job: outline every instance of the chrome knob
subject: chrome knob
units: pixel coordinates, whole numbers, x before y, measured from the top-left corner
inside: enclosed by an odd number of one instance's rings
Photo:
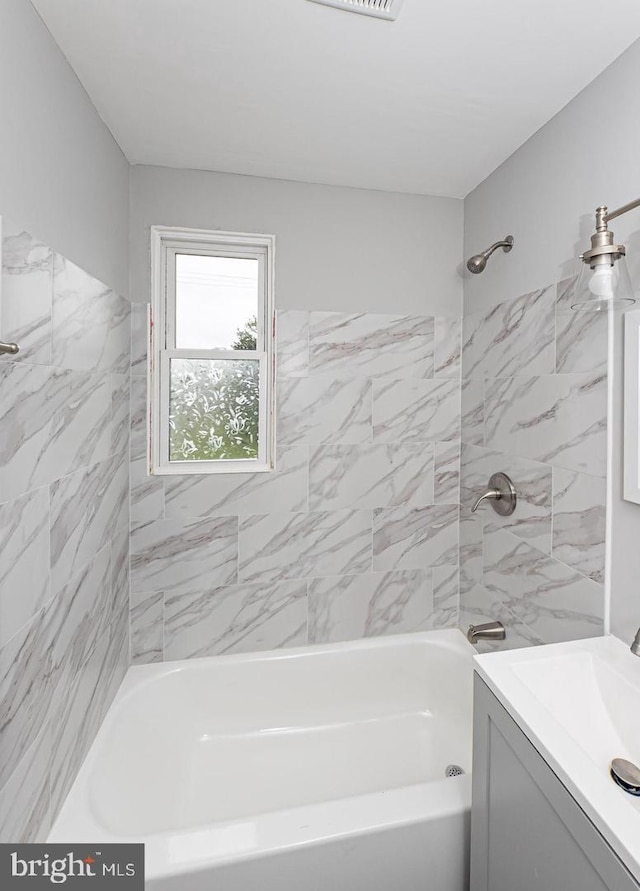
[[[514,513],[517,503],[517,496],[514,484],[505,473],[499,472],[494,474],[490,477],[488,489],[479,497],[471,508],[471,512],[476,512],[479,506],[486,500],[491,500],[494,511],[501,516],[509,516]]]

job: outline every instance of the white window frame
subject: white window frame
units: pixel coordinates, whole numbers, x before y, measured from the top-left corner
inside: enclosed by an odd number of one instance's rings
[[[275,412],[274,399],[274,341],[275,329],[273,305],[274,281],[275,236],[269,235],[151,226],[151,305],[148,418],[149,441],[148,448],[149,472],[153,475],[241,473],[267,472],[274,469],[275,442],[274,419]],[[169,461],[169,363],[173,358],[258,360],[260,364],[258,455],[256,459],[240,459],[204,461]],[[175,348],[175,255],[184,253],[258,260],[257,347],[264,347],[255,351],[239,350],[188,350]]]

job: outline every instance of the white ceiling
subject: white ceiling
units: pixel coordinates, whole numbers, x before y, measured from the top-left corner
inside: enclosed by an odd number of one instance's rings
[[[130,162],[204,169],[396,191],[463,197],[640,36],[640,2],[629,0],[405,0],[397,21],[391,23],[299,0],[32,0]]]

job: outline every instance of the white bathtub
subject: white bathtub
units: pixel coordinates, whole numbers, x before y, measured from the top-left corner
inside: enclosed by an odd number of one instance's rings
[[[335,891],[359,889],[370,891],[466,891],[470,792],[473,650],[458,630],[448,630],[266,653],[201,659],[130,668],[48,839],[52,842],[145,841],[147,887],[159,891],[276,891]],[[449,764],[461,765],[467,775],[445,778]]]

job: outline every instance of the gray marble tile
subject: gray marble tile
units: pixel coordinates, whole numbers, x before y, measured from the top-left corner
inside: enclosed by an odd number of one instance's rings
[[[279,377],[303,377],[308,374],[309,366],[309,315],[308,311],[286,310],[278,310],[276,316],[277,372]]]
[[[26,677],[43,690],[45,699],[38,709],[38,719],[43,721],[49,711],[54,722],[58,720],[60,709],[70,696],[70,688],[77,673],[92,651],[98,639],[113,623],[110,608],[112,601],[111,566],[111,549],[108,544],[95,558],[69,581],[48,604],[25,658],[24,670]],[[31,664],[31,658],[39,663],[35,669]]]
[[[55,687],[53,695],[52,708],[55,713],[68,695],[69,685],[94,648],[98,639],[111,626],[113,595],[111,568],[111,543],[108,543],[95,557],[72,577],[57,593],[47,608],[43,637],[40,643],[40,652],[49,652]]]
[[[306,446],[282,446],[278,451],[277,469],[272,472],[168,476],[165,482],[165,517],[189,517],[245,515],[271,511],[276,505],[279,511],[302,511],[307,509],[308,477],[308,451]]]
[[[483,541],[484,523],[483,516],[477,512],[473,514],[468,507],[463,505],[460,509],[459,534],[460,544],[459,554],[460,578],[460,590],[467,590],[475,584],[482,581],[483,563]]]
[[[117,619],[112,628],[106,630],[95,643],[82,666],[77,671],[69,687],[67,696],[60,703],[57,719],[53,726],[51,788],[52,819],[55,819],[99,728],[124,674],[122,660],[122,634],[124,627],[123,619]]]
[[[51,822],[49,783],[49,777],[51,758],[51,732],[48,724],[43,729],[26,753],[15,771],[0,793],[0,843],[28,843],[44,841],[49,833]]]
[[[591,312],[577,312],[569,310],[568,312],[556,312],[556,372],[561,373],[586,372],[607,372],[608,352],[608,330],[609,318],[607,313]]]
[[[556,311],[561,313],[576,312],[570,309],[573,295],[573,287],[579,275],[573,275],[558,282],[556,288]]]
[[[275,583],[241,584],[194,593],[176,594],[167,597],[166,609],[165,658],[177,659],[233,653],[259,651],[307,644],[307,583],[303,581],[280,581]]]
[[[460,382],[448,380],[376,380],[373,386],[373,437],[375,441],[387,442],[418,441],[427,442],[457,440],[460,436]]]
[[[373,571],[382,571],[394,569],[419,569],[446,564],[456,564],[458,555],[458,507],[451,505],[436,505],[414,509],[400,507],[376,509],[373,513]]]
[[[147,377],[137,377],[131,377],[130,408],[130,453],[133,460],[147,455],[147,430],[148,426],[147,409]]]
[[[130,554],[129,541],[130,535],[128,525],[126,528],[117,532],[111,542],[111,561],[110,566],[112,591],[109,606],[110,613],[112,617],[120,614],[129,604],[129,595],[130,579],[129,568]]]
[[[430,571],[415,570],[315,579],[309,583],[309,643],[322,643],[425,630],[429,628],[433,607],[432,577]]]
[[[434,487],[433,466],[433,448],[430,444],[418,443],[399,443],[401,444],[337,445],[320,446],[311,450],[309,458],[309,503],[312,510],[337,510],[345,508],[363,509],[395,505],[420,506],[433,503]]]
[[[462,318],[435,317],[435,364],[434,377],[439,378],[449,378],[459,380],[461,375],[461,358]]]
[[[110,450],[112,454],[128,453],[129,445],[130,419],[130,375],[119,375],[111,374],[110,378],[111,384],[111,412],[111,443]]]
[[[146,455],[131,460],[130,471],[131,503],[131,521],[138,525],[153,520],[164,519],[165,494],[165,477],[149,475],[147,470],[148,462]],[[179,478],[189,480],[187,476]]]
[[[24,626],[0,650],[0,736],[0,790],[6,785],[38,735],[44,728],[52,696],[54,679],[50,652],[45,643],[44,624],[45,613],[43,609],[28,625]]]
[[[54,365],[77,370],[92,371],[98,370],[119,373],[128,373],[130,365],[130,303],[59,254],[54,254],[53,269],[52,357]]]
[[[361,377],[393,376],[398,377],[429,378],[433,376],[434,366],[434,319],[429,316],[407,316],[380,314],[352,314],[333,312],[311,312],[309,330],[310,374],[320,373]]]
[[[277,404],[277,435],[279,444],[362,443],[372,441],[372,382],[364,379],[340,380],[326,375],[312,378],[284,379],[279,381]]]
[[[485,412],[484,397],[484,380],[479,378],[462,380],[461,403],[461,438],[463,442],[481,446],[484,445],[484,416]]]
[[[0,505],[0,626],[0,647],[7,643],[24,625],[34,617],[50,598],[49,571],[49,493],[47,488],[42,488],[26,495]]]
[[[493,593],[543,641],[549,643],[601,635],[603,631],[604,599],[603,587],[526,543],[504,530],[485,532],[483,586]]]
[[[79,697],[81,708],[76,710],[79,720],[83,722],[81,732],[86,731],[86,739],[90,747],[129,668],[129,607],[126,603],[119,615],[114,615],[110,625],[98,640],[79,676],[84,675],[81,682],[84,686],[87,680],[92,688],[83,720],[82,714],[83,696]],[[53,798],[55,773],[52,779],[52,807],[55,818],[62,802],[58,799],[57,805]],[[80,764],[69,773],[72,782]],[[75,721],[68,722],[73,727]]]
[[[470,509],[478,497],[486,490],[490,476],[495,472],[504,471],[511,477],[517,491],[517,504],[515,512],[510,517],[501,517],[493,511],[490,503],[484,502],[478,510],[483,522],[492,527],[507,528],[515,535],[527,541],[547,554],[551,553],[552,505],[552,468],[548,465],[500,452],[465,444],[462,451],[461,492],[461,503]]]
[[[238,548],[238,520],[236,516],[194,520],[165,519],[153,521],[133,528],[131,539],[131,592],[146,592],[151,593],[185,591],[203,589],[207,586],[231,584],[237,582]]]
[[[88,752],[129,667],[129,644],[128,621],[128,606],[119,617],[115,617],[111,627],[101,636],[86,662],[78,673],[59,714],[58,722],[54,726],[51,785],[52,807],[52,820],[56,819],[66,796]]]
[[[434,447],[434,504],[460,504],[460,441],[452,442],[435,442]]]
[[[129,470],[123,455],[117,455],[108,460],[84,469],[53,483],[51,487],[51,573],[52,591],[56,592],[64,583],[112,539],[117,530],[127,525],[129,485]]]
[[[363,573],[371,571],[371,515],[369,511],[342,510],[330,512],[313,511],[308,513],[276,513],[241,518],[239,528],[239,580],[268,582],[287,579]]]
[[[164,596],[162,592],[148,594],[144,593],[131,595],[130,631],[131,635],[131,664],[141,664],[162,662],[164,658]]]
[[[95,645],[85,662],[68,680],[65,691],[65,696],[58,701],[54,719],[51,723],[52,729],[52,748],[50,781],[52,822],[55,820],[70,790],[78,771],[88,752],[93,736],[93,729],[89,722],[91,699],[95,695],[100,673],[95,663]],[[102,637],[106,640],[107,634]]]
[[[21,351],[13,362],[3,362],[0,368],[0,420],[12,432],[0,442],[0,565],[0,572],[9,589],[20,592],[20,600],[0,601],[0,831],[27,842],[45,836],[56,811],[49,803],[50,763],[53,757],[49,729],[66,733],[64,746],[56,748],[65,758],[66,791],[97,728],[96,709],[116,689],[128,662],[128,614],[115,623],[113,609],[128,603],[128,471],[126,455],[128,431],[129,305],[58,257],[54,300],[53,257],[49,249],[16,232],[14,241],[5,226],[3,330],[20,340]],[[102,522],[112,506],[110,488],[94,487],[90,472],[95,465],[110,467],[109,456],[118,451],[119,505],[113,525],[105,521],[105,536],[101,535]],[[78,706],[75,695],[77,678],[90,665],[102,635],[109,658],[104,676],[98,672],[91,694]],[[81,758],[72,758],[78,738],[87,740]],[[49,567],[53,559],[54,587],[49,588]],[[74,708],[77,721],[66,722],[69,708]],[[50,517],[50,485],[56,513]],[[53,529],[54,555],[50,541],[49,524]],[[61,800],[60,786],[56,786],[57,807]]]
[[[113,617],[108,636],[109,638],[108,647],[101,677],[99,709],[103,719],[112,702],[130,667],[130,644],[129,607],[126,602],[119,615]]]
[[[429,620],[429,628],[433,629],[458,627],[460,599],[459,580],[459,572],[458,565],[444,565],[432,568],[433,588],[433,611]]]
[[[460,628],[465,635],[470,624],[479,624],[491,621],[501,621],[506,628],[506,636],[504,641],[479,641],[475,646],[479,653],[502,651],[540,645],[546,642],[527,626],[492,593],[488,591],[480,584],[475,584],[463,593],[461,591]]]
[[[464,377],[512,377],[519,374],[538,375],[554,373],[555,285],[502,303],[489,310],[466,314],[463,323],[463,339],[462,364]]]
[[[108,375],[90,375],[78,372],[3,361],[0,367],[0,426],[3,431],[0,448],[0,499],[8,500],[50,483],[79,468],[105,459],[109,456],[111,441],[111,391]]]
[[[149,303],[131,303],[131,344],[130,348],[131,358],[131,373],[135,375],[140,375],[145,376],[147,372],[148,330],[148,317]]]
[[[21,348],[14,361],[29,362],[46,365],[51,363],[52,266],[52,252],[47,246],[38,242],[27,233],[3,221],[2,260],[2,338],[6,341],[16,341]]]
[[[0,651],[0,725],[3,729],[0,738],[0,788],[4,785],[51,714],[54,726],[58,726],[60,710],[70,699],[70,691],[77,673],[92,651],[100,635],[111,622],[111,617],[104,608],[111,595],[111,553],[108,545],[56,595],[29,625],[23,627]]]
[[[553,472],[553,556],[569,566],[597,582],[604,583],[605,559],[606,480],[557,468]]]
[[[485,443],[487,447],[561,467],[598,476],[606,476],[606,442],[607,396],[606,376],[596,373],[552,375],[487,381],[485,396]]]

